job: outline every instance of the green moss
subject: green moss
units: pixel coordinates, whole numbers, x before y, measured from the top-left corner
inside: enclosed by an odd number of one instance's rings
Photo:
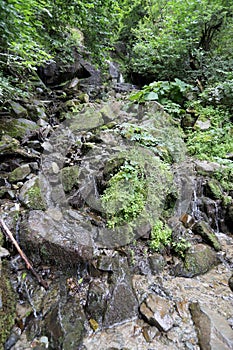
[[[73,166],[71,167],[66,167],[62,169],[62,181],[63,187],[65,192],[70,192],[75,185],[77,185],[78,178],[79,174],[79,167],[77,166]]]
[[[207,193],[211,198],[216,199],[221,199],[223,195],[221,187],[219,183],[215,179],[211,179],[207,184]]]
[[[12,119],[8,118],[10,119],[2,119],[0,122],[0,129],[2,133],[2,134],[6,134],[10,136],[11,137],[18,139],[22,139],[26,134],[29,131],[38,129],[39,127],[37,124],[26,119]]]
[[[37,179],[32,187],[28,189],[27,194],[28,205],[31,209],[44,210],[46,209],[46,206],[44,200],[42,196],[41,191],[39,184],[39,180]]]
[[[8,278],[9,274],[9,271],[5,268],[7,267],[3,267],[1,273],[1,278],[0,297],[2,300],[2,306],[0,309],[0,349],[2,350],[4,348],[4,344],[6,341],[10,333],[12,326],[14,325],[15,315],[16,300],[15,295],[10,282]]]
[[[172,230],[164,223],[160,220],[159,221],[158,219],[152,228],[151,235],[150,248],[155,251],[159,251],[164,247],[168,246],[171,242],[172,236]]]
[[[223,207],[225,207],[225,208],[229,206],[232,202],[233,200],[231,196],[224,196],[222,200]]]
[[[144,210],[146,198],[146,183],[144,177],[143,171],[137,163],[130,161],[125,161],[118,172],[109,180],[109,185],[102,196],[102,200],[103,206],[107,213],[107,224],[109,228],[113,228],[120,225],[124,224],[126,222],[130,222],[137,218]]]

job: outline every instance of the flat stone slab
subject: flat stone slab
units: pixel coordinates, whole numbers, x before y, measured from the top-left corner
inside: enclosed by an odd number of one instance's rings
[[[161,331],[167,332],[168,331],[173,327],[173,320],[170,314],[172,307],[171,302],[168,300],[157,295],[151,294],[141,303],[140,307],[140,311],[150,325],[155,326]]]
[[[54,209],[46,212],[39,210],[31,211],[27,220],[24,221],[24,226],[21,233],[22,237],[21,238],[29,255],[38,255],[38,251],[42,259],[46,261],[54,261],[62,265],[67,265],[76,263],[80,261],[90,261],[93,257],[93,237],[95,234],[95,228],[87,223],[83,222],[82,223],[69,217],[64,217],[61,211]]]
[[[197,302],[190,304],[190,309],[194,323],[196,328],[200,346],[201,349],[212,350],[222,350],[233,349],[233,331],[226,320],[222,316],[216,312],[210,309],[206,306],[201,305],[201,304]]]

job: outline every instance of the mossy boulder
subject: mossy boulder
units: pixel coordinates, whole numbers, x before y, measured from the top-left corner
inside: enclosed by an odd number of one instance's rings
[[[22,118],[17,119],[11,118],[2,118],[4,119],[0,119],[0,127],[1,133],[2,135],[6,134],[13,138],[20,139],[22,139],[28,132],[33,131],[39,129],[39,127],[35,122]]]
[[[101,112],[99,111],[94,107],[88,107],[90,108],[86,108],[83,112],[76,112],[67,114],[66,118],[71,119],[70,126],[71,131],[75,132],[76,131],[86,130],[90,130],[98,127],[104,124],[104,120],[103,120]]]
[[[221,245],[213,230],[211,228],[206,222],[202,221],[200,221],[193,226],[192,231],[197,234],[201,236],[206,243],[213,247],[216,251],[220,251],[221,249]]]
[[[16,182],[24,179],[30,174],[31,170],[30,166],[27,164],[23,164],[12,171],[9,175],[8,180],[11,182]]]
[[[10,105],[14,114],[15,114],[15,116],[20,118],[21,117],[27,117],[27,109],[23,107],[20,103],[14,101],[10,101]]]
[[[78,181],[79,173],[79,167],[76,165],[72,166],[63,168],[61,172],[62,176],[62,182],[63,188],[65,192],[70,192],[75,185],[77,185]]]
[[[211,198],[215,200],[220,199],[223,197],[223,192],[221,187],[218,181],[214,179],[210,179],[207,183],[206,188],[206,195]]]
[[[43,195],[41,191],[40,182],[39,177],[35,176],[26,182],[23,186],[20,192],[19,198],[21,202],[25,204],[27,208],[32,209],[45,210],[46,208],[46,203]]]
[[[174,273],[176,276],[189,277],[189,278],[206,273],[215,266],[220,263],[220,261],[217,256],[215,252],[209,247],[203,244],[198,244],[190,248],[187,252],[186,251],[184,262],[176,265],[174,269]]]

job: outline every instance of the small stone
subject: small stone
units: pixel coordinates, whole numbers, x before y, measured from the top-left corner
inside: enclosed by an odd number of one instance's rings
[[[52,161],[52,165],[50,166],[52,166],[52,170],[54,174],[58,174],[60,171],[59,167],[58,167],[57,163],[53,162]]]
[[[186,228],[190,228],[193,224],[194,222],[194,218],[190,215],[186,213],[184,213],[180,218],[180,220]]]
[[[31,170],[29,165],[27,164],[23,164],[15,169],[9,174],[9,178],[8,178],[10,182],[16,182],[24,179],[30,174]]]
[[[16,102],[12,101],[10,101],[10,104],[13,111],[18,118],[22,118],[27,116],[27,111],[23,106]]]
[[[94,319],[90,319],[89,322],[90,325],[93,330],[95,331],[99,328],[98,321],[97,323]]]
[[[42,144],[43,149],[48,152],[53,152],[53,147],[50,142],[46,141]]]
[[[76,76],[75,78],[73,78],[68,87],[70,89],[75,89],[73,88],[77,87],[78,83],[79,85],[79,80]]]
[[[142,303],[140,306],[140,311],[150,325],[155,326],[161,331],[167,332],[168,331],[173,327],[173,320],[170,315],[170,314],[172,307],[171,303],[166,299],[159,296],[158,295],[150,294]]]
[[[211,127],[211,123],[210,120],[203,121],[199,120],[197,120],[194,126],[195,129],[203,130],[207,130]]]
[[[10,254],[8,250],[0,246],[0,258],[8,256]]]

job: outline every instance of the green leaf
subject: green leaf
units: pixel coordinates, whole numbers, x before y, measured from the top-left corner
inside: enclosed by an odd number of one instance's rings
[[[152,92],[149,93],[145,95],[144,99],[145,101],[149,101],[158,100],[159,98],[158,94],[152,91]]]

